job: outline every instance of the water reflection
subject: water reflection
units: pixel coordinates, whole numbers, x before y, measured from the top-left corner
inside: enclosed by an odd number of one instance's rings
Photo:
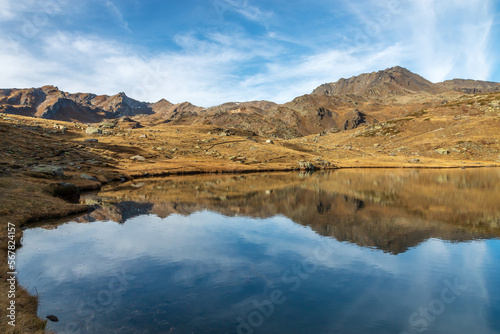
[[[453,171],[370,171],[339,171],[332,174],[269,174],[234,176],[196,176],[139,181],[109,188],[85,200],[98,206],[94,212],[60,225],[49,223],[25,231],[18,267],[20,283],[40,293],[40,315],[55,314],[62,320],[49,326],[58,333],[419,333],[493,333],[500,331],[500,268],[499,218],[499,170]]]
[[[403,252],[429,238],[438,238],[453,241],[463,241],[500,236],[500,171],[496,169],[474,170],[343,170],[332,173],[316,173],[309,175],[290,173],[263,174],[228,176],[197,176],[154,179],[129,183],[103,191],[97,197],[89,198],[87,202],[100,204],[100,208],[91,214],[81,218],[77,221],[111,220],[121,222],[134,215],[152,213],[164,218],[173,213],[186,215],[202,210],[210,210],[228,216],[241,216],[261,218],[283,215],[300,224],[309,226],[321,235],[334,237],[338,240],[352,242],[362,246],[375,247],[395,254]]]

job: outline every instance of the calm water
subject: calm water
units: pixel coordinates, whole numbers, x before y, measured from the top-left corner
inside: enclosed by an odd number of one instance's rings
[[[61,333],[500,333],[500,169],[467,170],[353,170],[309,175],[290,173],[230,176],[197,176],[142,180],[107,188],[98,194],[83,199],[97,208],[91,213],[63,222],[47,222],[24,231],[23,246],[18,252],[19,283],[40,296],[39,316],[55,314],[61,321],[49,324],[49,329]]]

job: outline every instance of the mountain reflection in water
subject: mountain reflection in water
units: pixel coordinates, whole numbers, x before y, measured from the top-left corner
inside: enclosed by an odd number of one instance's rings
[[[130,182],[117,186],[108,187],[96,196],[86,197],[87,204],[97,204],[96,211],[75,220],[79,222],[110,220],[122,223],[128,219],[141,214],[155,214],[163,218],[173,214],[188,215],[201,210],[208,210],[228,216],[241,216],[261,218],[283,215],[300,224],[308,226],[321,235],[333,237],[340,241],[349,241],[360,246],[373,247],[396,254],[403,252],[429,238],[438,238],[451,241],[463,241],[500,236],[500,169],[438,170],[395,170],[342,170],[331,173],[315,173],[311,174],[285,173],[239,175],[205,175],[149,179]]]

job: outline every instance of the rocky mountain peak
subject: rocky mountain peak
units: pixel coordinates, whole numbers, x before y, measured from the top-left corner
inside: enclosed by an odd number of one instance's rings
[[[346,79],[341,77],[337,82],[324,84],[314,90],[312,94],[329,95],[346,95],[350,94],[359,95],[378,96],[397,95],[423,91],[431,93],[435,93],[442,90],[431,82],[420,76],[400,66],[397,66],[376,72],[366,73]]]

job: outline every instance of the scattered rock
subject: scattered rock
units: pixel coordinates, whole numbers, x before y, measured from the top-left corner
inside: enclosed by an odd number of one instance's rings
[[[147,135],[145,134],[141,135],[140,134],[139,138],[147,138]]]
[[[447,149],[441,148],[437,149],[434,151],[439,154],[446,155],[447,155],[451,152]]]
[[[98,181],[98,179],[97,178],[87,174],[83,173],[80,176],[81,179],[84,179],[94,181]]]
[[[132,160],[139,161],[144,161],[147,159],[144,157],[139,155],[136,155],[129,158]]]
[[[113,129],[115,126],[115,124],[110,122],[105,122],[101,124],[100,127],[102,128],[109,129]]]
[[[99,142],[98,141],[98,139],[85,139],[84,142],[95,143]]]
[[[274,144],[275,143],[271,140],[269,139],[265,141],[267,142],[266,143],[270,144]]]
[[[53,127],[56,129],[59,129],[63,134],[67,131],[67,127],[62,125],[58,125],[56,123]]]
[[[90,135],[101,134],[102,134],[102,130],[98,128],[94,127],[88,127],[86,130],[86,134]]]
[[[316,169],[316,167],[310,162],[299,161],[298,164],[300,169],[306,170],[310,170],[311,171]]]
[[[407,162],[411,163],[416,163],[420,162],[420,160],[416,158],[414,159],[412,159]]]
[[[62,167],[57,166],[45,165],[40,165],[32,168],[31,171],[33,172],[46,174],[54,176],[62,176],[64,175],[64,171]]]

